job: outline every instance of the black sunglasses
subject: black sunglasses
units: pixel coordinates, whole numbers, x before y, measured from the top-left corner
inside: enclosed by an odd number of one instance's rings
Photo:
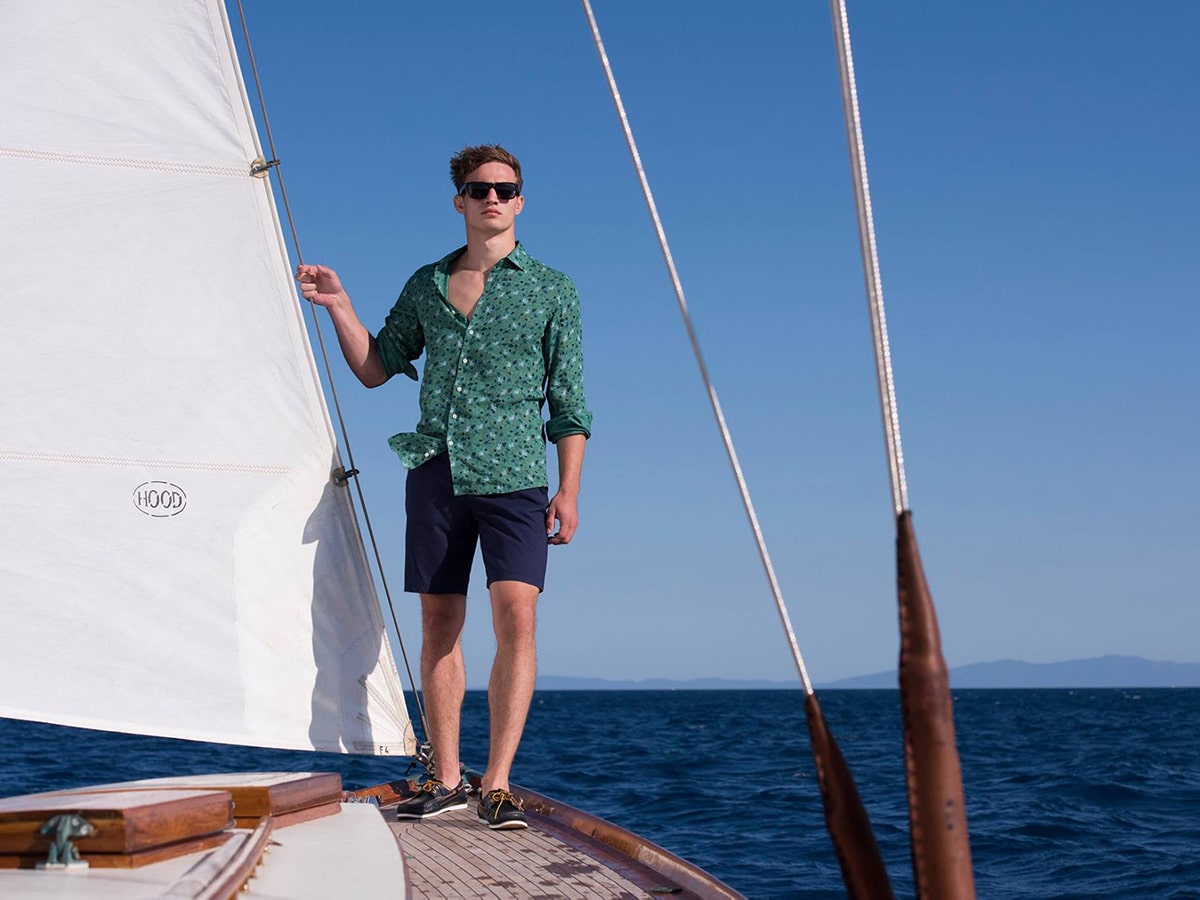
[[[466,182],[458,193],[476,200],[486,199],[492,189],[494,189],[498,200],[506,202],[520,195],[521,191],[521,185],[513,182],[501,182],[497,183],[485,182]]]

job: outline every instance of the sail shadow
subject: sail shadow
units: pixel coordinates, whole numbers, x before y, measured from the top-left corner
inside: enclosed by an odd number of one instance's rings
[[[374,586],[366,565],[356,521],[346,487],[329,480],[305,525],[303,543],[316,545],[313,557],[311,617],[313,658],[315,674],[311,698],[310,739],[315,749],[333,752],[379,753],[372,723],[371,699],[367,678],[380,667],[384,639],[382,621]],[[376,699],[386,707],[401,699],[382,696]],[[335,458],[332,467],[340,465]]]

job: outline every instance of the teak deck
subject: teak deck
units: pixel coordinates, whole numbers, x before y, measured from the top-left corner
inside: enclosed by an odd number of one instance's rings
[[[530,827],[524,830],[492,831],[477,817],[474,794],[468,807],[422,821],[396,818],[394,798],[385,799],[381,813],[403,848],[412,897],[421,900],[432,898],[642,898],[663,896],[733,900],[741,895],[696,867],[632,833],[559,802],[527,790],[514,788],[525,804]]]
[[[657,873],[643,867],[637,882],[606,866],[613,864],[595,857],[604,855],[603,845],[593,848],[594,856],[555,837],[541,816],[530,814],[531,828],[519,831],[492,832],[477,817],[473,803],[467,809],[450,812],[429,820],[396,820],[394,808],[381,811],[402,844],[415,900],[430,898],[524,897],[531,898],[646,898],[655,887],[671,891],[671,896],[680,896]],[[629,870],[637,868],[636,862],[628,865]]]

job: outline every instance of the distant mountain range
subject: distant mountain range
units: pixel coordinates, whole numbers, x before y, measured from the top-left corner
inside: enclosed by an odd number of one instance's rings
[[[950,670],[950,685],[955,688],[1117,688],[1200,687],[1200,663],[1182,663],[1149,660],[1131,656],[1105,656],[1096,658],[1052,663],[1031,663],[1015,660],[1005,660],[961,666]],[[758,680],[710,679],[676,680],[666,679],[620,680],[545,675],[537,677],[537,689],[542,690],[726,690],[799,689],[801,683]],[[897,672],[893,670],[838,680],[816,685],[821,689],[893,689],[897,687]]]
[[[1200,687],[1200,664],[1149,660],[1138,657],[1113,655],[1088,659],[1049,663],[1031,663],[1015,660],[1005,660],[961,666],[950,670],[950,686],[958,688],[991,688]],[[892,671],[838,680],[823,686],[830,688],[879,688],[896,687],[897,675]]]

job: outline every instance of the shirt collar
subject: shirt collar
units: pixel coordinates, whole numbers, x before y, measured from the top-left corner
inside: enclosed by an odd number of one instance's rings
[[[448,254],[436,263],[434,274],[434,282],[443,297],[448,297],[448,282],[450,271],[454,262],[467,250],[465,245]],[[497,263],[523,271],[532,260],[518,241],[512,252]]]
[[[518,240],[512,251],[497,264],[503,263],[523,271],[532,259]],[[468,248],[464,245],[443,257],[436,265],[437,272],[442,279],[448,278],[452,265]]]

